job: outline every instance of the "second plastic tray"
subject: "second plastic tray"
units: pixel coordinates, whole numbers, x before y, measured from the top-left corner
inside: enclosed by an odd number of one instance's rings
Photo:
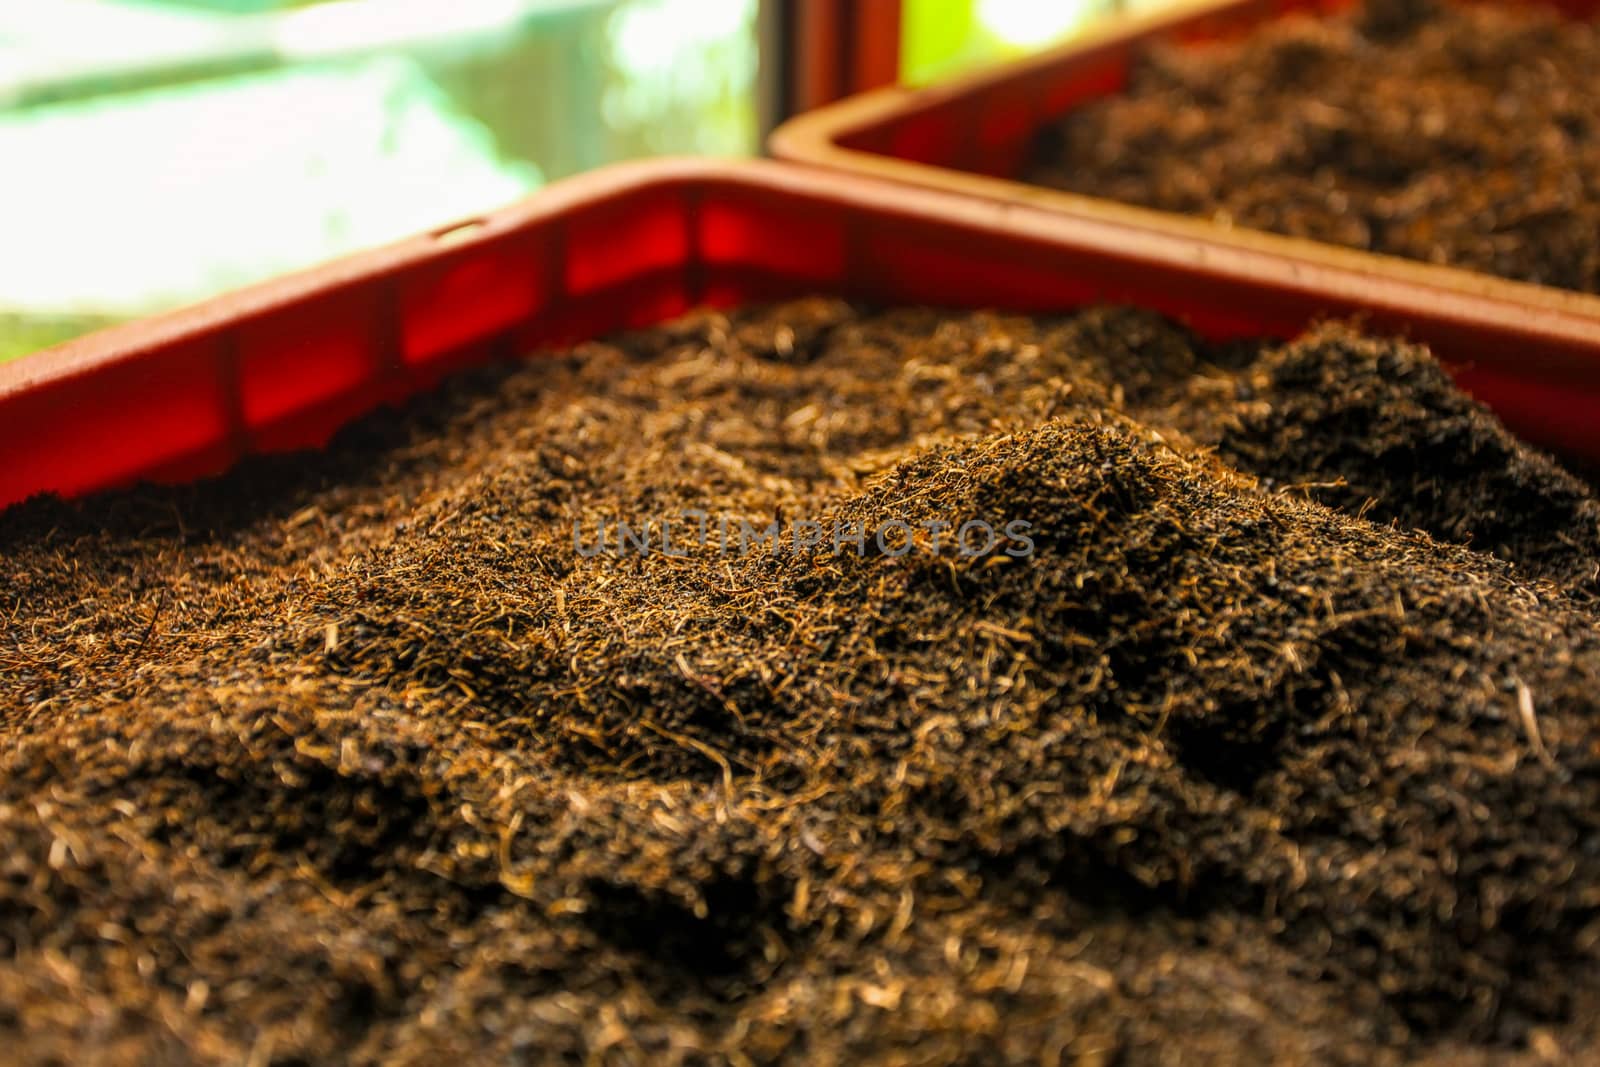
[[[1118,17],[1073,42],[1018,62],[923,89],[892,87],[862,94],[793,118],[773,132],[768,145],[777,158],[838,171],[1119,223],[1128,228],[1159,232],[1363,274],[1380,284],[1434,287],[1464,298],[1523,305],[1528,315],[1578,315],[1600,320],[1600,297],[1496,278],[1488,275],[1246,229],[1225,229],[1206,220],[1016,182],[1034,135],[1048,122],[1085,103],[1121,91],[1140,52],[1156,44],[1190,44],[1242,36],[1272,20],[1295,12],[1331,14],[1351,6],[1356,0],[1186,0],[1152,15]],[[1600,0],[1528,0],[1582,18],[1600,13]],[[1459,0],[1463,2],[1511,4],[1519,0]]]
[[[1097,218],[1074,217],[776,163],[666,162],[616,166],[562,182],[493,215],[247,289],[170,315],[113,328],[0,367],[0,506],[44,491],[72,495],[147,478],[172,482],[217,472],[249,453],[321,446],[337,427],[362,412],[427,387],[457,367],[660,321],[700,303],[723,305],[815,291],[882,301],[1046,311],[1111,300],[1175,315],[1210,337],[1290,336],[1319,316],[1365,312],[1372,329],[1407,332],[1459,367],[1459,379],[1530,439],[1600,461],[1600,318],[1556,312],[1532,317],[1520,303],[1454,294],[1327,264],[1307,264],[1263,249],[1222,246]]]

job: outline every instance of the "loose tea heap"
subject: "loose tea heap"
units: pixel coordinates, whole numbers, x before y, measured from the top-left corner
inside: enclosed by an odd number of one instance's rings
[[[1248,227],[1600,294],[1600,27],[1536,6],[1372,0],[1358,12],[1331,20],[1297,16],[1276,20],[1238,44],[1152,48],[1141,58],[1124,93],[1076,108],[1040,134],[1023,177],[1034,183]]]
[[[40,499],[1,515],[0,1029],[13,1062],[1057,1062],[1477,1062],[1577,1058],[1600,1049],[1600,507],[1585,484],[1522,445],[1456,389],[1425,350],[1330,324],[1289,343],[1209,344],[1153,314],[1112,308],[1044,318],[861,308],[820,299],[685,320],[515,367],[477,373],[401,413],[373,417],[317,456],[261,461],[202,486],[117,492],[74,505]],[[961,552],[955,530],[1025,522],[1027,542]],[[669,552],[639,550],[656,520],[694,514]],[[838,544],[838,528],[895,532]]]

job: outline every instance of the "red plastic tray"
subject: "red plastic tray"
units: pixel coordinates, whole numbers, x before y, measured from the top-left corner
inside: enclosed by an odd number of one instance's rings
[[[1132,230],[1155,232],[1299,261],[1311,269],[1338,269],[1368,276],[1375,284],[1438,289],[1459,298],[1522,306],[1530,319],[1569,315],[1600,321],[1600,297],[1495,278],[1487,275],[1250,230],[1226,229],[1205,220],[1011,181],[1022,166],[1033,135],[1044,125],[1085,102],[1121,91],[1138,54],[1156,42],[1184,44],[1242,36],[1271,20],[1293,12],[1330,13],[1352,6],[1352,0],[1192,0],[1153,15],[1116,18],[1088,36],[1016,63],[924,89],[894,87],[865,93],[793,118],[773,133],[768,144],[775,157],[828,169],[1118,223]],[[1600,13],[1600,0],[1522,0],[1554,7],[1575,18]],[[1511,4],[1518,0],[1470,0]]]
[[[1462,366],[1461,379],[1531,439],[1600,460],[1600,318],[1559,313],[1531,317],[1520,304],[1473,298],[1254,249],[1212,245],[1186,237],[780,164],[670,161],[612,167],[558,184],[497,214],[243,290],[186,310],[111,329],[0,367],[0,505],[50,490],[68,496],[141,479],[185,480],[217,472],[248,453],[320,446],[337,427],[363,411],[426,387],[459,366],[659,321],[700,303],[721,305],[807,292],[831,292],[877,300],[1044,311],[1106,300],[1138,304],[1180,317],[1208,336],[1290,335],[1318,316],[1366,310],[1374,328],[1406,331]]]

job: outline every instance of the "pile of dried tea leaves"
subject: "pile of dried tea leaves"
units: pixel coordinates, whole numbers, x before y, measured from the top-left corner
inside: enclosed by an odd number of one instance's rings
[[[1040,134],[1023,175],[1030,182],[1248,227],[1600,294],[1600,25],[1562,17],[1550,8],[1421,0],[1370,0],[1362,10],[1339,18],[1284,17],[1237,44],[1153,48],[1139,60],[1126,92],[1075,109]]]
[[[1056,317],[866,309],[814,298],[676,323],[461,379],[403,412],[372,417],[318,456],[257,461],[207,485],[32,502],[0,515],[0,731],[0,1033],[13,1063],[792,1062],[796,1063],[1545,1062],[1600,1051],[1600,506],[1589,489],[1460,395],[1426,351],[1330,324],[1289,343],[1211,345],[1151,313],[1099,308]],[[674,552],[595,551],[598,524],[687,513],[735,523],[904,524],[913,540],[842,546],[760,540],[742,553],[682,538]],[[931,523],[1027,522],[1033,553],[934,551]]]

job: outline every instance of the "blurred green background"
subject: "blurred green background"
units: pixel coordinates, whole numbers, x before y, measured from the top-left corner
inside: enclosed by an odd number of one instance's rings
[[[747,155],[758,151],[758,0],[32,0],[0,4],[0,304],[0,362],[117,321],[152,313],[499,206],[552,180],[612,161],[668,153]],[[1052,43],[1117,5],[1116,0],[903,0],[902,77],[919,84]]]
[[[755,0],[141,0],[45,0],[0,6],[0,331],[0,359],[12,358],[120,319],[143,315],[502,205],[550,180],[618,159],[665,153],[750,154],[757,147]]]

